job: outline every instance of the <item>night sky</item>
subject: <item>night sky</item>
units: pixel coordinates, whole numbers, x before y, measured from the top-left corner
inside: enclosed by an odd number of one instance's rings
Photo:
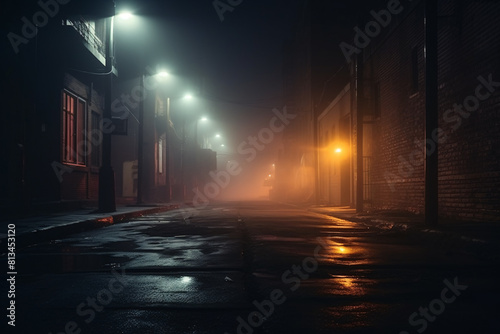
[[[222,22],[211,0],[163,1],[152,0],[148,1],[116,1],[117,12],[128,10],[135,14],[134,21],[126,24],[117,20],[115,29],[118,67],[122,77],[135,76],[140,63],[164,69],[191,82],[195,94],[201,92],[207,104],[199,107],[207,110],[210,118],[221,122],[221,132],[238,136],[245,137],[252,134],[252,129],[247,125],[252,122],[256,128],[265,126],[272,109],[283,107],[282,92],[282,47],[291,32],[293,21],[297,15],[300,0],[244,1],[232,11],[226,11]]]

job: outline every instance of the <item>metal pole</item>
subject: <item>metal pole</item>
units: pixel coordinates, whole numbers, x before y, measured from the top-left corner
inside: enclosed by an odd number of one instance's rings
[[[98,198],[99,211],[104,212],[112,212],[116,211],[115,194],[115,187],[114,172],[111,165],[111,155],[112,115],[111,110],[112,100],[113,66],[113,37],[114,33],[113,29],[114,23],[114,16],[111,16],[108,23],[107,30],[106,61],[106,68],[109,73],[106,79],[108,80],[105,93],[105,107],[103,113],[103,125],[102,164],[99,173],[99,200]]]
[[[185,164],[184,160],[185,158],[185,144],[186,140],[185,127],[185,115],[183,115],[182,122],[182,131],[181,152],[181,200],[184,201],[185,197],[185,170],[184,172]]]
[[[425,104],[426,108],[425,119],[425,139],[432,139],[432,134],[438,127],[438,17],[437,13],[438,9],[438,2],[434,0],[425,0],[425,52],[425,92]],[[435,141],[435,151],[430,154],[425,153],[425,223],[430,226],[437,225],[438,221],[438,143]]]
[[[194,135],[195,147],[198,148],[198,124],[199,120],[197,117],[195,124],[195,133]]]
[[[143,200],[144,164],[143,157],[144,135],[144,106],[145,100],[141,99],[139,108],[138,123],[139,121],[138,128],[138,151],[137,149],[138,162],[137,166],[138,166],[137,191],[137,204],[142,204]],[[143,96],[145,96],[144,80],[144,74],[141,74],[141,80],[140,84],[143,92]]]
[[[363,180],[363,156],[364,152],[363,147],[363,123],[364,119],[363,115],[364,101],[363,67],[363,51],[361,51],[357,58],[355,66],[356,76],[355,75],[356,85],[356,139],[357,151],[356,156],[357,170],[356,177],[357,175],[356,192],[356,212],[360,213],[363,212],[364,207]]]
[[[170,174],[170,155],[169,157],[170,151],[170,140],[169,135],[170,131],[170,99],[171,98],[167,97],[166,118],[167,125],[166,130],[165,139],[166,137],[165,152],[165,156],[166,160],[165,164],[166,180],[166,184],[167,192],[166,197],[167,202],[171,202],[171,195]]]

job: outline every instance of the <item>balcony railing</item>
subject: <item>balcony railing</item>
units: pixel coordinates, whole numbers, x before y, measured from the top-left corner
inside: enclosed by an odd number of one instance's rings
[[[94,25],[90,22],[81,17],[75,19],[67,19],[63,21],[63,25],[70,26],[74,27],[74,28],[84,39],[89,45],[89,46],[94,48],[100,54],[104,57],[106,56],[106,52],[105,45],[102,39],[96,34],[96,30]]]

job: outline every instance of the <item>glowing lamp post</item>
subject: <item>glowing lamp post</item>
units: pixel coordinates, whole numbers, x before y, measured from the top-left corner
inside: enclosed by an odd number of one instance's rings
[[[102,163],[99,172],[98,206],[98,210],[102,212],[112,212],[116,211],[114,171],[111,164],[111,139],[112,134],[109,130],[103,133],[102,152]],[[108,73],[107,84],[105,88],[105,104],[103,114],[103,119],[110,121],[112,118],[112,95],[113,76],[114,46],[114,20],[115,16],[122,18],[131,18],[131,13],[123,13],[125,14],[114,15],[109,18],[106,34],[106,61],[105,66]],[[115,10],[113,4],[113,12]]]

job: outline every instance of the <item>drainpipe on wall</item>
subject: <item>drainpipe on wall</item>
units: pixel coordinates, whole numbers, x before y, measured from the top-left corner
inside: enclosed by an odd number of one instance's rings
[[[425,47],[424,51],[425,63],[425,138],[432,138],[432,134],[438,127],[438,14],[438,5],[436,0],[425,0]],[[438,221],[438,143],[435,141],[435,151],[429,155],[425,154],[425,224],[430,226],[437,225]]]
[[[363,212],[364,207],[363,184],[363,124],[364,93],[363,70],[363,61],[364,53],[362,50],[356,58],[355,69],[356,118],[356,163],[357,167],[356,178],[356,212],[359,213]]]

